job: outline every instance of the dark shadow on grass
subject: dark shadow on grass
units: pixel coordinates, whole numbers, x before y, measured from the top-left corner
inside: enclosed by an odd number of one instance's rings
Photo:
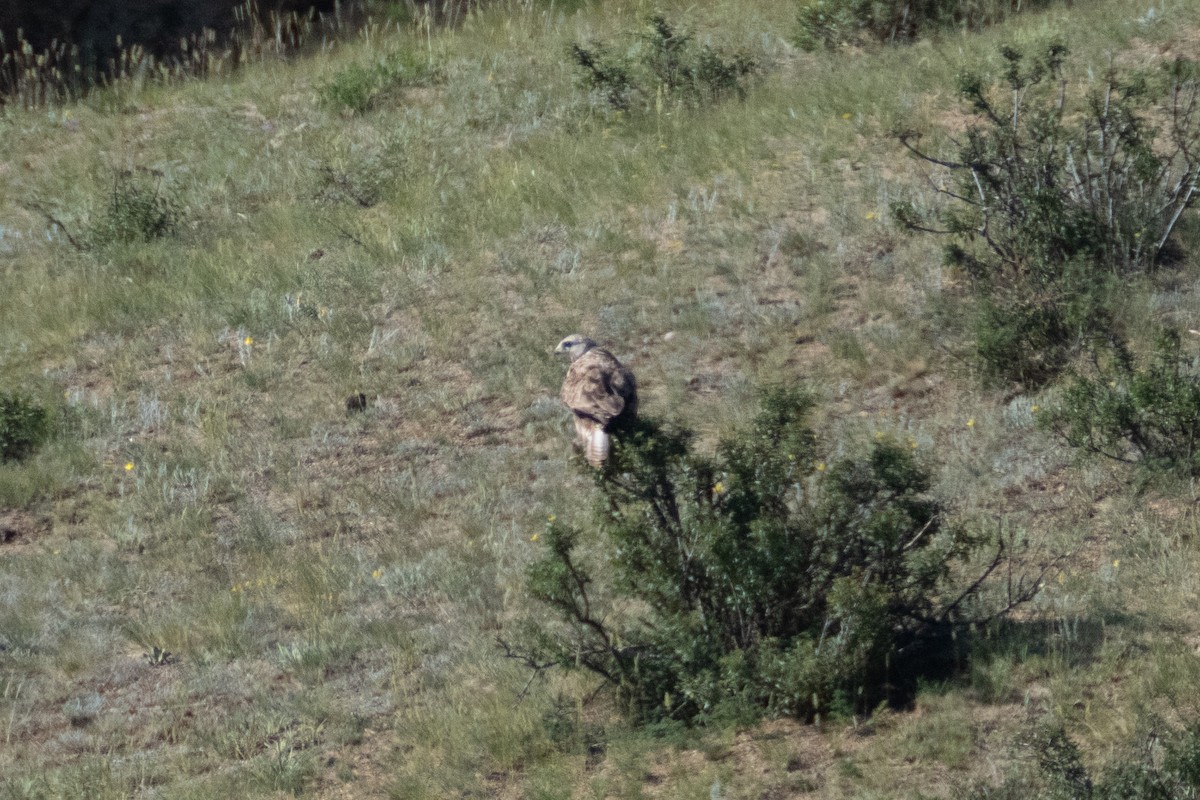
[[[988,666],[998,661],[1020,664],[1031,659],[1055,659],[1058,667],[1072,670],[1085,668],[1097,662],[1106,643],[1117,628],[1141,630],[1144,626],[1142,621],[1124,612],[1113,610],[1108,614],[1064,620],[1004,620],[972,633],[946,625],[913,643],[908,650],[897,655],[886,686],[887,694],[878,698],[894,710],[911,710],[919,691],[932,685],[959,686],[976,683]]]

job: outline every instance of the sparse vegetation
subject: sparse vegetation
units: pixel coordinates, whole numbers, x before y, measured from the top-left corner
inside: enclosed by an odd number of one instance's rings
[[[994,27],[943,27],[911,47],[792,48],[797,6],[772,0],[702,3],[514,2],[413,5],[275,57],[276,29],[202,76],[164,78],[145,60],[117,79],[27,110],[13,97],[0,116],[0,390],[47,409],[50,433],[22,457],[0,463],[0,797],[498,797],[951,798],[1037,769],[1012,751],[1031,717],[1066,731],[1096,786],[1156,717],[1181,731],[1199,716],[1198,508],[1190,479],[1149,481],[1110,458],[1087,458],[1042,427],[1072,383],[989,388],[959,358],[980,302],[963,267],[945,264],[941,237],[899,235],[889,223],[892,201],[909,199],[928,224],[959,202],[932,192],[925,171],[953,190],[957,175],[902,156],[892,130],[924,130],[921,149],[954,155],[976,116],[949,104],[958,73],[1005,69],[997,47],[1067,37],[1068,129],[1106,73],[1146,75],[1146,122],[1166,137],[1171,66],[1200,32],[1200,5],[1093,0],[1008,16]],[[922,581],[957,534],[1013,544],[963,619],[1005,606],[1008,575],[1037,574],[1043,553],[1061,554],[1021,612],[945,643],[951,671],[909,650],[874,671],[895,630],[842,635],[840,672],[802,663],[804,636],[747,598],[809,584],[767,562],[806,563],[783,543],[705,556],[710,576],[755,579],[730,601],[710,591],[711,630],[669,608],[660,616],[628,589],[609,536],[620,520],[594,515],[611,494],[623,504],[631,540],[643,501],[618,489],[649,466],[606,475],[599,485],[575,468],[553,344],[578,329],[603,342],[637,373],[644,414],[664,437],[693,432],[666,472],[696,519],[709,510],[691,496],[701,486],[715,502],[699,533],[719,542],[792,529],[811,542],[816,519],[858,544],[936,510],[938,536],[897,566]],[[636,622],[665,619],[698,642],[696,670],[676,659],[685,639],[665,641],[672,688],[673,713],[627,714],[610,682],[585,669],[531,671],[495,644],[520,642],[529,622],[569,643],[561,617],[531,594],[525,575],[545,555],[549,515],[555,531],[578,531],[571,559],[588,570],[604,627],[658,645]],[[1136,373],[1154,369],[1154,332],[1197,328],[1197,209],[1185,207],[1157,264],[1114,269],[1097,305],[1111,315]],[[706,88],[659,90],[641,34],[656,11],[698,51],[707,46],[727,65],[741,52],[766,67],[711,103]],[[369,69],[392,53],[437,67],[438,80],[379,93],[364,114],[324,102],[321,87],[356,65]],[[807,386],[812,402],[800,423],[793,468],[753,439],[759,385]],[[625,114],[581,86],[570,43],[602,42],[642,76]],[[686,469],[746,464],[803,488],[777,513],[767,490],[716,472],[706,484]],[[833,632],[877,607],[858,582],[817,597]],[[928,596],[934,618],[992,562],[983,545]],[[1100,345],[1069,365],[1088,380],[1126,380]],[[903,466],[897,485],[914,487],[911,506],[885,501],[885,462]],[[1184,332],[1177,359],[1183,400],[1196,343]],[[123,169],[136,203],[109,202]],[[1049,77],[1026,92],[1029,104],[1054,95]],[[738,640],[738,613],[765,635]],[[1149,464],[1124,438],[1112,452]],[[730,638],[750,644],[726,656],[714,644]],[[987,94],[1007,112],[1008,85]],[[130,234],[92,239],[108,223]],[[176,213],[155,212],[156,191]]]

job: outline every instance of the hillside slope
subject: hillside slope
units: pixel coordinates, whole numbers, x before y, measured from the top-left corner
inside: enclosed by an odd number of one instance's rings
[[[25,392],[54,410],[61,433],[26,461],[0,463],[0,797],[697,797],[951,797],[978,781],[994,783],[1028,761],[1016,744],[1038,720],[1061,722],[1093,766],[1117,759],[1155,720],[1172,727],[1195,720],[1200,628],[1196,488],[1187,482],[1142,484],[1127,466],[1079,458],[1033,423],[1046,396],[983,390],[963,359],[960,276],[944,265],[938,240],[901,235],[888,215],[891,199],[927,189],[925,167],[905,156],[892,131],[922,129],[933,147],[965,125],[954,77],[967,68],[999,72],[998,46],[1067,39],[1072,74],[1085,80],[1110,62],[1150,70],[1179,56],[1200,59],[1200,10],[1177,2],[1155,12],[1114,0],[1057,5],[978,33],[944,32],[908,46],[801,53],[791,46],[796,8],[768,0],[697,4],[510,4],[443,31],[375,25],[357,39],[293,61],[265,61],[225,79],[169,86],[124,82],[71,107],[0,115],[0,387]],[[629,729],[591,678],[552,671],[535,679],[495,644],[538,610],[522,585],[548,516],[581,523],[592,511],[592,483],[571,452],[554,344],[576,330],[605,343],[637,372],[644,413],[695,426],[707,442],[751,416],[759,385],[801,383],[818,396],[817,422],[834,443],[890,435],[912,442],[936,475],[936,492],[961,519],[1004,526],[1041,552],[1068,556],[1015,625],[984,633],[961,675],[921,690],[912,708],[806,726],[790,720],[698,731]],[[582,89],[568,55],[571,42],[622,41],[655,9],[713,45],[751,51],[770,67],[746,98],[690,110],[667,103],[620,113]],[[1194,252],[1130,288],[1132,316],[1199,328]],[[356,106],[363,80],[378,65],[390,78]],[[119,232],[150,220],[168,234],[142,241]],[[351,414],[345,400],[361,392],[367,409]]]

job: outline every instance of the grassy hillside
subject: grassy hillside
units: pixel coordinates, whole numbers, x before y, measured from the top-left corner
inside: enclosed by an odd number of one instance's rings
[[[802,53],[791,46],[797,8],[769,0],[696,4],[628,2],[503,4],[445,31],[381,25],[324,52],[252,66],[229,78],[163,87],[131,80],[68,107],[0,114],[0,389],[20,390],[51,408],[59,433],[26,461],[0,463],[0,797],[700,797],[949,797],[1030,767],[1020,743],[1035,722],[1060,722],[1093,768],[1121,759],[1153,723],[1167,729],[1200,718],[1198,495],[1191,481],[1144,481],[1132,467],[1081,458],[1034,424],[1056,395],[984,390],[964,357],[961,277],[944,265],[938,240],[900,235],[887,210],[897,196],[928,191],[925,166],[907,157],[891,131],[919,128],[932,149],[965,125],[954,78],[966,68],[999,74],[999,45],[1033,46],[1059,35],[1073,49],[1066,70],[1085,84],[1113,61],[1133,69],[1200,54],[1200,9],[1187,3],[1058,3],[978,33],[944,32],[907,46]],[[800,383],[818,396],[817,423],[835,444],[892,435],[915,445],[956,517],[1011,529],[1037,553],[1068,556],[1013,625],[982,632],[961,675],[923,688],[911,708],[805,725],[789,720],[702,730],[632,730],[590,677],[553,672],[536,679],[495,645],[538,609],[522,580],[548,516],[586,521],[595,489],[572,453],[554,344],[576,330],[607,344],[637,372],[644,413],[695,426],[709,442],[751,416],[758,385]],[[570,43],[622,40],[655,10],[712,45],[749,51],[769,68],[743,101],[618,112],[580,88]],[[1199,259],[1191,253],[1126,291],[1129,318],[1197,328]],[[363,79],[382,62],[392,79],[352,111]],[[135,242],[113,230],[159,220],[168,235]],[[365,394],[366,412],[347,413],[347,396]]]

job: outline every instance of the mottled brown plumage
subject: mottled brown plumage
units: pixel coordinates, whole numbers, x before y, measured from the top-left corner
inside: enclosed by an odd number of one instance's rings
[[[638,400],[634,376],[616,357],[586,337],[576,334],[563,339],[555,351],[569,353],[571,362],[559,396],[573,413],[577,439],[590,465],[598,467],[605,463],[611,447],[610,432],[622,422],[636,416]]]

